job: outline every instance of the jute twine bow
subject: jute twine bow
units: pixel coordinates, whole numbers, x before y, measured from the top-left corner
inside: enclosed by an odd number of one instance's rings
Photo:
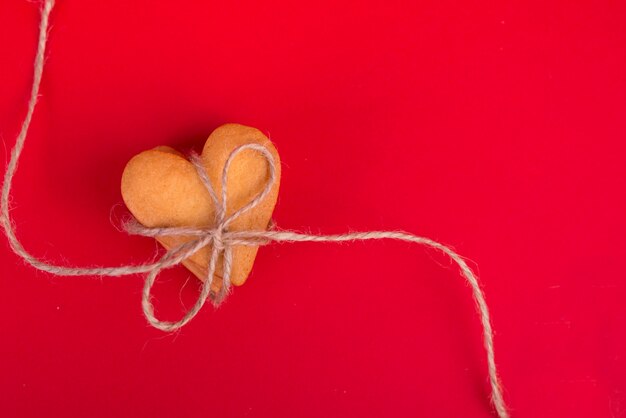
[[[170,227],[148,228],[134,221],[125,224],[124,229],[130,234],[152,237],[173,236],[192,236],[196,238],[169,250],[159,261],[154,264],[147,275],[142,296],[142,305],[145,316],[153,326],[164,331],[172,331],[181,327],[191,320],[201,309],[210,295],[219,257],[223,254],[223,282],[220,293],[214,299],[219,303],[230,292],[230,279],[233,259],[232,250],[234,246],[243,245],[255,246],[267,244],[271,240],[281,240],[273,236],[278,231],[229,231],[228,226],[240,216],[256,207],[270,192],[275,182],[275,162],[267,147],[256,144],[247,144],[234,149],[226,161],[222,171],[221,198],[217,196],[201,160],[196,154],[192,154],[190,159],[202,183],[205,187],[216,209],[215,224],[213,228]],[[198,300],[182,319],[176,322],[159,321],[155,316],[150,296],[156,277],[161,270],[177,265],[208,245],[212,246],[207,273]],[[227,182],[229,169],[232,162],[239,153],[246,150],[253,150],[261,154],[268,161],[269,177],[263,189],[249,202],[229,216],[226,216],[227,202]],[[298,240],[298,236],[291,239]]]
[[[245,145],[234,150],[225,163],[222,175],[221,199],[218,198],[199,158],[193,155],[191,159],[216,208],[215,226],[210,229],[184,228],[146,228],[135,222],[125,225],[128,233],[151,237],[174,235],[194,236],[192,240],[168,251],[159,260],[151,263],[110,267],[74,267],[54,265],[39,259],[27,252],[16,236],[9,209],[12,183],[23,148],[37,101],[43,69],[48,30],[49,16],[55,0],[45,0],[42,8],[37,51],[34,63],[34,73],[27,113],[20,130],[5,173],[0,206],[0,222],[3,227],[12,250],[27,263],[39,270],[60,276],[124,276],[147,272],[142,298],[143,311],[149,323],[160,330],[173,331],[185,325],[199,312],[209,296],[219,256],[223,254],[223,298],[230,290],[230,276],[232,265],[232,247],[239,245],[264,245],[272,241],[287,242],[336,242],[362,240],[392,239],[414,243],[440,251],[457,264],[462,275],[470,286],[483,329],[483,341],[486,353],[491,392],[491,399],[499,418],[509,418],[499,381],[494,355],[493,336],[488,308],[477,278],[461,256],[450,248],[430,239],[399,231],[380,231],[358,232],[335,235],[315,235],[289,231],[229,231],[228,227],[236,218],[258,205],[268,193],[274,182],[275,163],[269,151],[264,147],[255,144]],[[177,265],[207,245],[213,245],[207,275],[196,303],[178,322],[162,321],[156,318],[150,299],[151,290],[158,274],[164,269]],[[230,216],[226,216],[226,183],[229,166],[238,153],[246,150],[255,150],[267,159],[269,171],[269,179],[263,190],[248,203]]]

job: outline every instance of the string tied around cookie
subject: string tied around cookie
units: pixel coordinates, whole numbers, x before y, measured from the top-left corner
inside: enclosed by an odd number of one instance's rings
[[[0,201],[0,223],[3,228],[12,251],[26,263],[39,270],[59,276],[126,276],[141,273],[147,273],[142,299],[143,311],[150,324],[161,330],[170,331],[180,328],[195,316],[210,295],[210,280],[205,280],[196,304],[182,319],[176,322],[161,321],[156,318],[150,300],[150,291],[159,272],[167,268],[177,265],[200,249],[212,244],[212,248],[207,277],[212,280],[220,254],[223,253],[225,282],[224,289],[230,289],[229,279],[232,260],[232,247],[238,245],[263,245],[272,241],[283,242],[333,242],[390,239],[413,243],[442,252],[457,265],[462,276],[471,287],[473,297],[483,330],[483,343],[486,353],[489,381],[491,389],[491,401],[499,418],[509,418],[509,412],[504,400],[496,367],[491,324],[489,310],[477,278],[464,259],[451,248],[431,239],[400,231],[376,231],[356,232],[334,235],[321,235],[307,234],[291,231],[229,231],[228,226],[236,218],[259,203],[264,197],[263,192],[254,198],[245,206],[227,217],[225,187],[222,187],[222,200],[218,199],[209,181],[204,183],[216,207],[216,225],[211,229],[181,228],[144,228],[137,224],[127,224],[127,232],[152,237],[168,235],[189,235],[197,238],[170,250],[157,261],[144,264],[107,267],[82,267],[55,265],[34,256],[27,251],[17,237],[9,206],[13,181],[38,99],[44,64],[44,58],[48,34],[49,16],[55,0],[44,0],[40,20],[37,50],[34,62],[34,76],[26,115],[20,129],[5,172]],[[201,179],[207,176],[197,157],[191,157]],[[270,174],[267,188],[271,186],[273,160],[268,158]],[[227,177],[228,163],[222,177],[223,183]],[[234,150],[238,152],[256,147],[251,146]],[[265,155],[262,147],[255,150]],[[231,154],[230,161],[237,154]]]
[[[221,194],[219,198],[205,169],[202,159],[195,152],[188,157],[212,201],[215,208],[215,225],[211,228],[173,227],[145,227],[134,219],[124,225],[125,231],[130,234],[148,237],[181,236],[191,236],[195,238],[167,251],[147,274],[142,297],[142,306],[147,320],[155,327],[164,331],[173,331],[183,326],[197,314],[210,297],[217,306],[229,294],[231,286],[230,281],[233,257],[233,246],[242,245],[256,246],[265,244],[272,238],[263,234],[269,231],[247,231],[243,233],[236,231],[229,231],[230,224],[242,215],[256,207],[270,192],[276,180],[276,168],[274,158],[267,148],[258,144],[245,144],[232,151],[224,165],[221,177]],[[151,302],[151,291],[157,276],[162,270],[179,264],[208,245],[212,246],[207,272],[198,299],[194,305],[179,321],[173,322],[159,320],[154,313],[154,308]],[[268,177],[262,189],[245,205],[227,216],[227,189],[229,168],[238,154],[247,150],[257,151],[267,161]],[[218,294],[213,294],[211,290],[220,256],[223,261],[222,285]]]

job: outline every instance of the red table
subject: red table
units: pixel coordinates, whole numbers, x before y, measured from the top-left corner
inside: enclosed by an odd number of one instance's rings
[[[404,229],[451,245],[470,260],[481,277],[493,318],[497,361],[513,417],[626,417],[626,288],[623,264],[626,248],[626,3],[613,1],[557,2],[383,2],[185,2],[126,1],[88,2],[59,0],[53,15],[48,58],[38,107],[15,185],[13,211],[20,237],[29,250],[51,261],[79,265],[141,262],[152,256],[157,246],[150,239],[124,236],[109,221],[125,214],[118,188],[122,169],[134,153],[159,145],[199,149],[210,132],[225,121],[253,125],[272,135],[283,160],[283,180],[275,218],[279,227],[323,233],[378,229]],[[407,244],[388,242],[273,245],[261,249],[251,277],[218,311],[208,308],[180,332],[168,335],[148,327],[140,310],[141,277],[113,279],[55,278],[23,265],[2,240],[0,256],[0,416],[7,417],[410,417],[491,417],[481,331],[469,289],[445,257]],[[6,161],[26,109],[36,42],[39,5],[17,0],[0,2],[0,158]],[[158,313],[173,319],[194,301],[199,283],[182,267],[165,273],[156,289]]]

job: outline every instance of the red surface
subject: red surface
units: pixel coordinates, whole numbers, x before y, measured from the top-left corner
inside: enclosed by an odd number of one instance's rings
[[[49,54],[40,103],[15,184],[13,212],[24,246],[49,260],[79,265],[139,262],[153,255],[155,244],[146,238],[128,237],[112,228],[109,213],[124,214],[118,187],[124,163],[136,152],[162,144],[198,149],[215,126],[232,121],[255,126],[271,134],[285,163],[276,220],[281,227],[325,233],[375,229],[404,229],[448,243],[476,263],[493,316],[497,360],[514,417],[625,417],[626,413],[626,290],[623,264],[626,253],[626,8],[621,1],[537,1],[503,5],[497,2],[341,3],[174,2],[134,1],[81,2],[60,0],[53,14]],[[22,265],[3,242],[0,246],[0,416],[5,417],[236,417],[492,417],[479,324],[468,288],[444,257],[401,243],[372,242],[343,245],[323,244],[272,245],[261,250],[250,279],[217,311],[207,308],[181,332],[169,336],[147,326],[140,309],[141,277],[110,279],[54,278]],[[11,147],[25,111],[37,32],[38,4],[19,0],[0,2],[0,130],[6,149]],[[157,290],[159,313],[173,319],[194,299],[199,283],[179,267],[163,276]]]

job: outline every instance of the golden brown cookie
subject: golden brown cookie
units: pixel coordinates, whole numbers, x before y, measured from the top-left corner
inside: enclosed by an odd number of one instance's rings
[[[184,227],[209,228],[215,225],[215,208],[208,192],[198,177],[195,167],[180,153],[170,147],[158,147],[141,153],[130,159],[124,170],[121,183],[121,191],[124,202],[136,220],[146,227]],[[227,159],[234,149],[242,145],[253,143],[265,146],[273,156],[276,168],[275,182],[269,194],[256,206],[233,221],[227,229],[231,231],[267,229],[277,200],[281,173],[279,154],[269,139],[257,129],[237,124],[227,124],[219,127],[207,139],[201,155],[201,159],[217,195],[221,195],[222,170]],[[228,175],[226,217],[249,202],[262,191],[269,179],[268,164],[264,157],[254,150],[243,150],[232,162]],[[237,246],[233,248],[232,284],[239,285],[244,283],[250,272],[258,250],[257,246]],[[207,245],[182,263],[201,280],[205,281],[212,247]],[[187,236],[167,236],[156,238],[167,250],[195,238]],[[212,290],[218,294],[222,284],[222,257],[220,257]]]

